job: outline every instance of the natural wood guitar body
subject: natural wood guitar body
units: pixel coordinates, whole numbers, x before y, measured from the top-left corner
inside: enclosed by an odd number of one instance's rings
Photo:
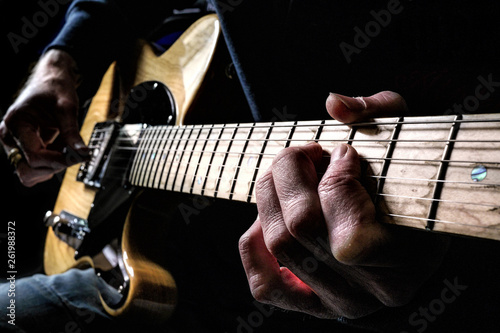
[[[120,120],[124,105],[120,102],[118,110],[111,107],[114,100],[124,101],[128,91],[134,86],[146,81],[159,81],[168,86],[174,97],[177,111],[176,125],[181,125],[202,84],[211,62],[219,38],[220,30],[218,19],[215,15],[207,15],[194,23],[164,54],[157,56],[152,48],[145,44],[138,48],[142,52],[137,55],[136,64],[137,71],[126,72],[127,68],[120,68],[120,82],[116,82],[118,65],[114,63],[107,71],[96,94],[93,98],[81,130],[84,141],[88,142],[96,123],[111,120]],[[169,316],[174,307],[176,299],[175,282],[166,270],[156,265],[143,255],[137,247],[143,246],[140,238],[133,241],[128,235],[134,227],[132,222],[136,217],[132,210],[125,224],[122,240],[122,247],[125,265],[131,278],[127,298],[121,307],[114,309],[103,303],[107,311],[114,315],[137,315],[160,320]],[[58,215],[63,209],[83,218],[88,217],[97,191],[75,180],[80,166],[76,165],[67,169],[53,212]],[[57,237],[50,227],[46,237],[44,257],[44,267],[46,274],[50,275],[64,272],[71,268],[94,265],[94,258],[84,257],[75,261],[75,250]],[[116,96],[116,84],[120,85],[120,96]],[[128,82],[128,86],[123,86],[122,82]],[[142,242],[148,242],[144,238]]]

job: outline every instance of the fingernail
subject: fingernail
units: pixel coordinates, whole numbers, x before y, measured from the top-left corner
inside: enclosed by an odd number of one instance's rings
[[[365,109],[365,105],[361,99],[355,98],[342,95],[334,93],[331,93],[334,97],[341,101],[346,107],[348,109],[352,111],[361,111]]]
[[[341,144],[335,148],[332,152],[331,159],[331,161],[336,161],[342,159],[346,154],[349,148],[347,144]]]

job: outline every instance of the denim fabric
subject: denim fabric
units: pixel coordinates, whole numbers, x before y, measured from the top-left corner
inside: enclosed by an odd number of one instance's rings
[[[99,290],[105,298],[115,299],[120,297],[119,293],[108,286],[103,280],[97,277],[93,269],[80,270],[72,269],[62,274],[50,276],[40,274],[19,279],[15,283],[15,297],[6,297],[10,287],[10,283],[3,283],[0,287],[0,308],[5,309],[10,305],[10,299],[15,299],[15,326],[7,322],[12,319],[5,315],[5,310],[2,310],[3,314],[0,318],[0,332],[50,332],[54,333],[67,332],[96,332],[110,325],[112,320],[102,307],[98,294]]]

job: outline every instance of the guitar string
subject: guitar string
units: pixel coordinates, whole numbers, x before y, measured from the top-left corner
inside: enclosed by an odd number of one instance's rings
[[[376,121],[352,123],[343,123],[335,122],[335,120],[325,120],[327,123],[321,124],[319,123],[323,120],[306,121],[301,121],[297,124],[282,122],[273,123],[269,122],[265,123],[227,124],[207,124],[185,125],[161,125],[149,126],[142,128],[145,129],[159,128],[168,129],[173,129],[189,127],[195,129],[231,129],[260,128],[267,129],[270,127],[276,128],[285,127],[285,128],[292,127],[296,128],[301,127],[321,126],[322,127],[349,127],[347,128],[356,127],[372,126],[376,125],[380,126],[399,125],[417,125],[440,124],[473,123],[489,123],[500,122],[500,119],[488,118],[486,119],[472,119],[450,120],[442,120],[400,121]],[[108,130],[106,129],[95,129],[94,133],[105,132]],[[312,124],[313,122],[318,124]]]
[[[457,181],[434,179],[403,177],[372,175],[366,175],[366,177],[378,179],[410,181],[425,182],[430,182],[448,184],[453,184],[477,186],[500,186],[500,183],[487,183],[472,181]],[[249,167],[238,165],[233,165],[209,163],[203,163],[200,161],[193,163],[188,163],[182,164],[181,162],[177,163],[177,174],[180,169],[189,170],[204,165],[208,168],[212,168],[214,166],[223,169],[229,168],[230,169],[243,169],[248,168],[253,173],[260,171],[261,167]],[[118,176],[113,178],[122,178],[123,173],[129,169],[126,167],[108,166],[108,170],[120,171],[115,173]],[[159,161],[153,164],[146,172],[146,173],[153,172],[149,169],[159,169]],[[192,178],[204,180],[212,177],[208,176],[210,175],[204,176],[199,175],[196,178],[194,174]],[[223,177],[214,178],[214,180],[216,181],[223,180]],[[322,176],[325,174],[320,172],[319,171],[318,176]],[[238,181],[238,179],[230,179],[231,182]],[[257,181],[251,181],[248,183],[252,184]],[[163,173],[162,178],[166,175]],[[108,176],[112,177],[115,175],[110,175]],[[170,166],[172,162],[167,165]]]
[[[289,139],[291,140],[283,139],[214,139],[208,138],[206,139],[174,138],[167,141],[174,141],[182,142],[180,141],[195,142],[216,142],[214,141],[223,142],[281,142],[279,141],[288,142],[304,142],[306,143],[311,142],[324,143],[322,142],[331,143],[336,142],[340,143],[344,142],[361,143],[372,143],[376,144],[381,143],[393,143],[391,142],[400,143],[494,143],[492,144],[500,143],[500,140],[484,140],[444,139],[433,140],[431,139],[355,139],[349,140],[348,138],[336,139],[316,139],[318,140],[310,139]],[[128,142],[144,142],[148,143],[155,142],[163,142],[163,139],[144,139],[140,141],[135,141],[131,140]],[[131,145],[115,145],[115,147],[126,149],[128,148],[138,150],[139,148],[129,146]],[[90,149],[99,148],[93,142],[89,147]],[[485,147],[492,149],[498,149],[498,147]],[[126,140],[120,139],[115,141],[123,142]]]
[[[430,219],[422,217],[415,216],[409,215],[403,215],[397,214],[385,213],[385,216],[404,218],[409,219],[413,219],[425,221],[431,221],[436,223],[440,223],[454,225],[459,225],[470,228],[478,228],[488,230],[500,230],[500,226],[490,226],[476,225],[468,224],[461,222],[451,221],[447,221],[435,219]]]
[[[433,163],[451,163],[464,164],[487,165],[494,165],[498,164],[500,167],[500,161],[471,161],[463,160],[441,159],[394,158],[380,157],[368,157],[360,156],[360,159],[367,160],[375,160],[397,162]],[[176,155],[188,152],[189,153],[203,155],[203,154],[218,155],[247,155],[269,157],[275,157],[277,153],[268,153],[252,152],[248,151],[244,152],[230,151],[206,151],[186,149],[182,149],[174,150],[170,156],[176,156]],[[143,156],[140,158],[144,161],[151,159],[156,159],[160,156],[165,155],[167,151],[154,148],[142,148],[138,149],[131,147],[120,147],[119,150],[127,150],[136,151],[140,150]],[[329,159],[332,157],[328,155],[323,155],[321,159]],[[128,157],[114,157],[117,159],[128,159]],[[152,155],[146,158],[145,154]],[[165,159],[161,158],[159,159],[162,161]]]
[[[492,226],[483,226],[471,225],[454,221],[446,221],[435,219],[431,220],[436,223],[453,224],[458,224],[472,228],[492,229]],[[410,219],[415,219],[424,221],[428,221],[429,219],[416,216],[407,215],[389,214],[384,214],[391,217],[396,217]],[[437,122],[433,123],[446,123],[469,122],[499,122],[499,120],[476,120],[474,121],[459,121]],[[430,160],[433,162],[438,162],[461,163],[475,163],[470,161],[446,161]],[[498,186],[498,184],[487,184],[475,182],[465,183],[469,185]],[[413,197],[407,197],[409,198],[419,200],[435,200],[444,201],[441,199],[436,199]],[[455,202],[448,200],[447,202],[457,203],[462,204],[466,204],[479,205],[483,206],[486,204],[480,204],[459,202]],[[499,164],[499,162],[486,162],[482,164]],[[372,122],[371,125],[381,125],[381,123]],[[390,195],[381,193],[377,193],[377,195],[388,196]],[[387,160],[387,158],[370,158],[375,159]],[[393,124],[399,124],[397,123],[406,124],[403,122],[394,122]],[[430,124],[429,120],[421,123]],[[310,126],[310,124],[298,125],[301,126]],[[423,181],[431,181],[428,179],[420,179]],[[371,140],[374,142],[381,141],[379,140]],[[345,124],[339,124],[336,126],[342,126]],[[382,176],[372,176],[375,177],[382,178]],[[391,179],[391,177],[383,177],[387,179]],[[490,207],[500,208],[496,206],[492,206]],[[187,166],[186,171],[189,167],[189,165],[185,165]],[[433,181],[442,181],[440,180],[430,180]],[[227,126],[220,128],[229,128]],[[228,153],[232,153],[230,152],[225,152],[222,154]],[[404,159],[407,161],[412,159]],[[233,182],[238,180],[234,179]],[[447,139],[446,142],[450,142]],[[364,159],[370,159],[369,157]],[[446,180],[441,182],[447,182]],[[299,141],[304,141],[303,139]],[[213,152],[214,154],[218,152]],[[241,152],[237,154],[242,154]],[[395,160],[394,158],[390,160]],[[290,127],[289,125],[286,127]],[[180,163],[179,169],[181,165]],[[325,157],[329,158],[328,156]],[[275,154],[269,154],[274,155]],[[172,185],[175,186],[175,184]]]
[[[380,193],[376,193],[375,196],[383,196],[417,200],[434,201],[443,202],[453,204],[457,204],[474,206],[489,207],[492,209],[500,209],[500,207],[493,204],[486,204],[451,200],[427,198],[407,196],[395,195]],[[433,222],[451,224],[460,225],[477,228],[492,229],[498,229],[499,227],[483,226],[471,225],[464,223],[453,221],[445,221],[436,219],[432,219]],[[191,193],[194,191],[198,189],[195,187],[183,187],[183,189],[176,189],[175,184],[171,184],[169,191],[185,193],[189,190],[189,193],[196,194],[198,193]],[[386,213],[386,216],[403,218],[416,219],[424,221],[428,221],[429,219],[416,216],[406,215],[402,215]],[[161,186],[146,186],[136,185],[142,187],[149,187],[155,189],[161,189]],[[213,197],[217,196],[219,198],[218,194],[223,191],[218,190],[214,190],[214,194]],[[254,194],[248,194],[243,196],[250,199],[254,198]],[[233,197],[236,193],[229,191],[228,195]],[[207,191],[206,187],[205,189],[200,187],[198,190],[202,190]],[[166,189],[169,184],[165,184],[164,188]],[[231,182],[237,181],[237,179],[232,179]],[[236,200],[239,201],[247,201],[245,200]],[[210,189],[208,191],[212,191]]]

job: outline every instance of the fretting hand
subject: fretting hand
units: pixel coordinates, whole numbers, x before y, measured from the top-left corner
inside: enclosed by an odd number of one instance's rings
[[[332,153],[330,163],[325,171],[321,170],[323,151],[320,145],[314,143],[304,146],[284,149],[274,160],[272,166],[258,181],[256,188],[258,219],[240,239],[240,253],[252,294],[259,301],[285,309],[303,312],[322,318],[360,318],[386,306],[400,306],[410,301],[418,289],[437,269],[448,246],[448,237],[384,225],[376,220],[375,208],[369,194],[360,181],[361,169],[358,154],[353,147],[343,144],[337,147]],[[405,101],[397,94],[385,91],[367,98],[352,98],[331,94],[326,103],[327,110],[332,117],[344,122],[358,121],[377,116],[400,114],[407,111]],[[321,178],[316,175],[325,172]]]

